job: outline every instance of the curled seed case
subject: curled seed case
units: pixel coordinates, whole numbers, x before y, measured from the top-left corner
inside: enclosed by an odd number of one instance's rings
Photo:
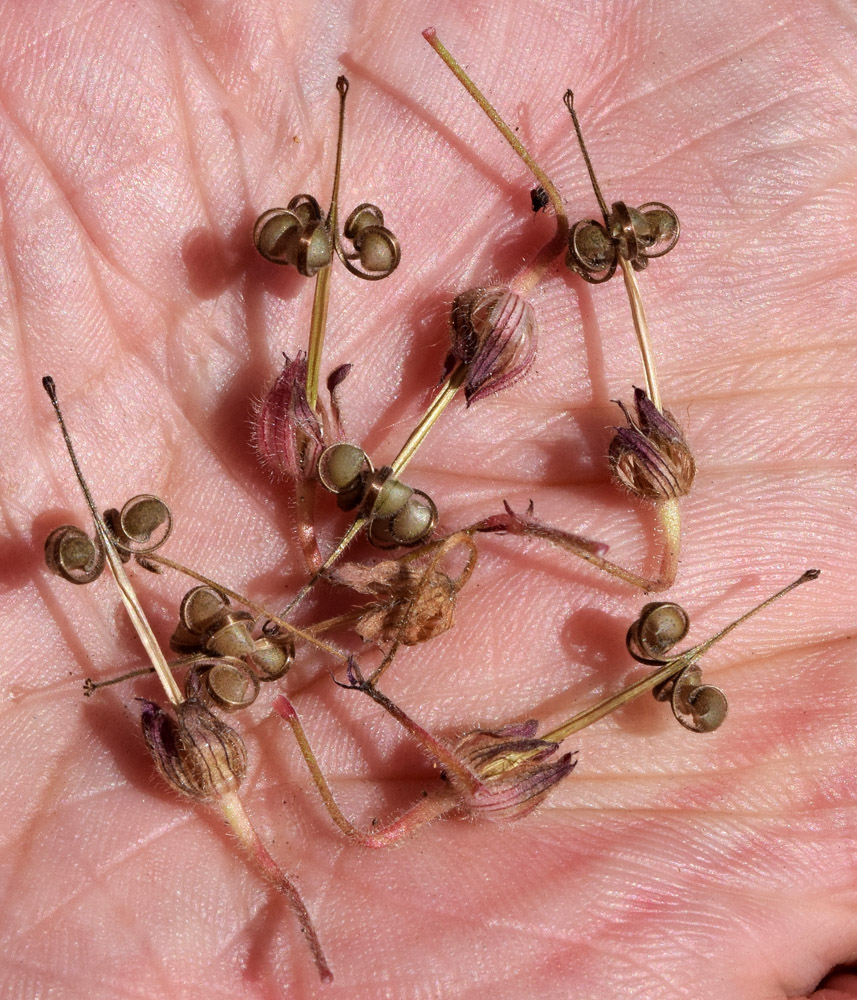
[[[179,614],[180,624],[189,632],[197,636],[202,636],[211,625],[219,619],[229,604],[228,598],[210,586],[202,585],[193,588],[185,594],[180,605]]]
[[[565,263],[591,284],[602,283],[610,279],[614,273],[620,257],[628,260],[636,271],[645,269],[649,260],[663,256],[675,246],[680,234],[680,223],[674,211],[662,203],[649,203],[637,209],[629,207],[623,202],[614,202],[611,207],[607,227],[595,220],[583,220],[574,224],[569,232],[569,248]]]
[[[208,705],[219,708],[227,712],[234,712],[250,706],[257,699],[260,689],[259,677],[239,659],[229,656],[224,656],[198,661],[189,673],[186,688],[189,698],[198,698]]]
[[[204,647],[207,652],[219,656],[240,658],[252,654],[256,645],[250,630],[254,621],[253,616],[245,611],[230,611],[222,613],[206,630]]]
[[[255,640],[254,649],[247,657],[261,674],[260,681],[272,681],[281,678],[290,670],[295,658],[295,645],[291,638],[284,636],[263,636]]]
[[[383,225],[383,214],[377,206],[367,203],[363,203],[355,208],[349,216],[343,228],[343,236],[353,244],[356,253],[342,255],[343,262],[350,271],[367,280],[375,280],[386,277],[395,270],[401,260],[401,250],[399,242],[393,233]],[[359,258],[361,264],[368,274],[356,268],[349,262],[356,257]]]
[[[381,209],[371,203],[362,203],[352,210],[343,227],[343,235],[352,242],[363,232],[367,229],[373,227],[383,226],[384,218]]]
[[[323,213],[317,200],[311,195],[304,193],[295,196],[288,203],[287,210],[293,212],[298,218],[302,225],[306,225],[311,222],[323,221]]]
[[[381,483],[370,509],[370,514],[373,519],[391,519],[403,509],[413,494],[414,490],[388,474]],[[386,470],[378,470],[382,472]]]
[[[686,612],[677,604],[670,602],[653,602],[644,606],[638,619],[630,626],[626,638],[626,645],[631,656],[639,662],[655,665],[664,663],[663,655],[686,636],[689,628],[689,618]]]
[[[337,495],[340,508],[350,510],[360,506],[361,515],[369,520],[368,540],[379,547],[388,548],[418,544],[430,535],[437,523],[437,509],[431,498],[421,491],[413,489],[392,476],[392,467],[384,466],[375,471],[363,448],[349,444],[337,444],[326,449],[320,457],[318,465],[319,480],[328,491]]]
[[[375,472],[371,461],[363,449],[349,443],[340,443],[327,448],[320,456],[318,464],[318,476],[322,486],[330,492],[341,496],[354,494],[359,492],[361,496],[365,486],[366,479]],[[356,506],[359,502],[358,498],[352,506]]]
[[[143,494],[131,498],[113,520],[111,527],[115,527],[117,544],[134,555],[144,555],[154,551],[165,543],[171,533],[173,525],[171,510],[160,498],[150,494]]]
[[[369,525],[368,538],[373,545],[380,548],[406,547],[417,545],[428,539],[435,529],[438,518],[437,507],[427,494],[419,490],[412,490],[406,502],[396,514],[388,518],[376,517]]]
[[[601,283],[611,279],[620,258],[628,260],[636,271],[645,269],[649,260],[665,255],[676,245],[680,234],[680,224],[676,213],[668,206],[660,202],[649,202],[637,208],[630,207],[621,201],[613,203],[609,213],[588,154],[575,108],[573,92],[569,89],[564,97],[603,217],[603,224],[596,220],[583,220],[572,225],[569,235],[566,265],[591,283]]]
[[[728,711],[728,703],[725,695],[718,687],[702,683],[702,674],[699,665],[691,663],[687,666],[673,679],[655,689],[654,694],[658,700],[670,700],[672,711],[677,721],[688,730],[699,733],[713,732],[724,722]]]
[[[74,584],[87,584],[98,578],[105,567],[105,556],[102,546],[74,525],[63,525],[53,530],[45,539],[45,558],[46,564],[51,572]]]
[[[318,203],[309,195],[300,195],[290,201],[288,209],[277,208],[269,209],[258,218],[254,227],[253,240],[258,252],[270,262],[282,265],[294,265],[303,276],[312,276],[332,261],[333,242],[325,223],[321,218]]]

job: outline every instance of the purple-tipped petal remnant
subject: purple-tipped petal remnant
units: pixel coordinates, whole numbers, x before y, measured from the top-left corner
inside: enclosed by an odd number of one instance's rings
[[[462,762],[478,777],[480,783],[476,791],[461,792],[465,808],[475,816],[497,822],[517,820],[527,815],[541,802],[555,785],[573,770],[576,760],[570,752],[550,761],[560,744],[535,737],[538,724],[534,719],[492,730],[475,730],[462,737],[455,749]]]
[[[609,449],[609,459],[612,471],[618,482],[638,497],[655,501],[676,499],[690,492],[696,469],[694,459],[681,427],[669,411],[659,411],[641,388],[635,388],[635,416],[622,402],[618,402],[628,422],[628,427],[617,428]]]
[[[467,404],[508,387],[527,374],[535,358],[537,341],[534,309],[521,296],[505,287],[497,286],[485,289],[474,288],[457,296],[453,303],[451,319],[451,359],[469,365],[464,387]],[[447,368],[452,367],[448,359]]]

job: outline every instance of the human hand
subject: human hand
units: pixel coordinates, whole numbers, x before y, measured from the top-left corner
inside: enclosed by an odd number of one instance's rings
[[[30,6],[7,13],[3,58],[4,382],[9,393],[2,455],[5,534],[0,613],[5,641],[3,993],[26,996],[310,997],[650,997],[740,1000],[805,995],[834,965],[855,961],[853,623],[855,602],[854,271],[853,27],[839,12],[685,3],[492,9],[488,15],[365,4],[356,23],[342,4],[233,4],[214,11],[167,4]],[[334,270],[324,369],[355,363],[342,392],[349,437],[388,462],[431,396],[446,349],[446,312],[454,294],[477,283],[507,281],[552,234],[550,218],[529,216],[530,176],[419,37],[431,22],[561,188],[572,219],[598,215],[561,95],[571,85],[607,200],[667,201],[683,222],[679,247],[640,276],[666,403],[684,424],[700,470],[684,511],[683,557],[674,589],[700,640],[812,565],[824,574],[738,631],[704,661],[707,679],[728,693],[731,713],[718,732],[700,737],[678,728],[666,708],[645,697],[569,741],[579,766],[528,819],[506,827],[443,819],[395,850],[364,852],[343,840],[323,810],[287,729],[271,711],[271,689],[237,721],[253,761],[242,794],[273,854],[297,877],[337,978],[322,989],[289,910],[256,879],[214,817],[159,784],[140,738],[136,695],[156,696],[154,681],[80,697],[82,680],[137,667],[141,654],[109,579],[78,590],[46,574],[39,547],[55,523],[88,521],[38,379],[53,374],[90,484],[102,509],[149,490],[168,500],[177,522],[167,553],[279,607],[303,580],[286,489],[267,480],[248,445],[251,408],[281,360],[305,347],[312,283],[260,260],[249,242],[255,215],[306,190],[325,204],[332,177],[337,74],[351,78],[342,192],[344,212],[362,200],[379,203],[404,249],[398,272],[374,286]],[[502,395],[447,412],[408,469],[408,481],[436,498],[445,531],[533,498],[539,518],[610,544],[610,557],[637,568],[657,565],[650,515],[611,486],[604,458],[617,408],[642,376],[621,279],[592,289],[558,263],[532,296],[540,324],[539,356],[530,377]],[[624,651],[624,633],[647,598],[537,542],[484,538],[477,572],[460,596],[455,629],[397,659],[383,688],[433,732],[447,735],[535,716],[547,728],[641,673]],[[343,807],[360,823],[393,816],[438,781],[430,763],[374,704],[333,686],[324,659],[305,651],[285,682]],[[132,574],[159,636],[167,642],[186,581]],[[348,523],[327,511],[325,544]]]

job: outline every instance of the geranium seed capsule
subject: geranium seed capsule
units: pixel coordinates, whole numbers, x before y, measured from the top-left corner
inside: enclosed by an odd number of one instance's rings
[[[259,678],[239,659],[227,656],[199,663],[193,668],[202,678],[202,693],[205,701],[227,712],[234,712],[250,706],[257,699],[260,689]]]
[[[173,524],[170,508],[159,498],[149,493],[133,497],[124,505],[115,522],[118,529],[119,543],[126,546],[135,554],[142,554],[151,552],[162,546],[171,533]]]
[[[634,658],[641,662],[662,662],[663,655],[686,636],[689,628],[689,617],[682,607],[672,602],[653,602],[644,606],[639,617],[629,628],[626,641],[628,650]]]
[[[105,556],[103,548],[78,527],[71,525],[63,525],[53,530],[45,540],[45,561],[51,572],[74,584],[87,584],[98,578],[105,567]]]
[[[182,600],[179,610],[179,617],[181,624],[190,632],[202,636],[206,631],[222,614],[228,605],[228,601],[223,594],[209,586],[197,586],[187,592]]]
[[[370,514],[371,518],[386,519],[391,518],[404,508],[414,491],[412,489],[390,475],[380,485],[377,496],[372,505]]]
[[[251,655],[255,647],[255,643],[250,631],[254,620],[252,615],[245,611],[225,611],[212,622],[208,628],[204,646],[208,652],[218,655],[238,658]]]
[[[363,449],[351,444],[343,443],[328,447],[320,457],[318,465],[318,476],[322,484],[328,491],[338,495],[352,492],[362,485],[365,476],[373,471],[371,462]]]
[[[276,680],[284,676],[292,666],[295,656],[295,646],[292,640],[283,636],[268,637],[264,636],[255,640],[254,649],[247,658],[261,673],[261,680],[266,681]]]

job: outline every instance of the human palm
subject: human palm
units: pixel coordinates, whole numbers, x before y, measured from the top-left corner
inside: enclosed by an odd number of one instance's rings
[[[754,1000],[807,994],[833,966],[857,960],[851,625],[855,606],[854,341],[854,26],[843,10],[640,3],[464,12],[439,5],[425,13],[373,2],[353,21],[345,5],[33,5],[9,11],[1,45],[4,384],[2,620],[4,625],[3,995],[103,998],[161,994],[170,997],[639,997]],[[167,554],[279,608],[303,579],[287,487],[269,481],[248,444],[251,408],[282,360],[306,346],[312,282],[260,260],[248,239],[256,214],[307,190],[325,204],[332,176],[337,74],[351,78],[341,208],[375,201],[404,247],[399,271],[375,285],[334,270],[324,369],[355,364],[341,391],[347,434],[380,462],[391,460],[434,390],[446,349],[446,312],[454,294],[476,284],[509,280],[552,235],[552,219],[529,214],[530,176],[419,37],[431,22],[561,188],[572,219],[598,214],[561,96],[572,85],[607,201],[668,201],[683,221],[679,247],[641,276],[665,402],[685,426],[700,472],[684,505],[683,559],[671,594],[692,616],[691,641],[703,638],[813,565],[823,574],[746,625],[705,659],[706,677],[729,695],[729,718],[714,735],[689,734],[647,696],[564,744],[581,752],[578,767],[531,816],[509,826],[441,819],[395,850],[367,851],[344,841],[325,813],[285,724],[271,710],[272,688],[236,721],[252,759],[242,795],[271,851],[299,882],[337,978],[322,989],[290,912],[253,874],[213,813],[176,797],[157,779],[140,736],[136,695],[157,696],[154,681],[136,681],[82,700],[81,683],[140,665],[141,652],[108,578],[78,589],[46,574],[39,549],[51,527],[88,521],[39,380],[53,374],[90,484],[102,508],[150,491],[169,501],[177,524]],[[407,481],[436,498],[444,532],[533,499],[538,518],[610,544],[610,558],[637,569],[658,564],[650,514],[611,486],[604,458],[617,408],[643,377],[620,279],[592,289],[558,263],[531,297],[540,321],[539,355],[529,378],[497,397],[447,411],[408,469]],[[426,727],[451,738],[469,729],[537,716],[545,729],[640,674],[623,642],[645,596],[536,540],[481,538],[477,571],[459,597],[455,629],[398,657],[382,687]],[[324,657],[303,648],[285,685],[344,809],[362,825],[394,816],[439,781],[434,766],[371,701],[332,684]],[[157,634],[167,642],[187,580],[132,571]],[[325,504],[319,521],[325,548],[348,523]],[[338,605],[328,589],[316,607]]]

